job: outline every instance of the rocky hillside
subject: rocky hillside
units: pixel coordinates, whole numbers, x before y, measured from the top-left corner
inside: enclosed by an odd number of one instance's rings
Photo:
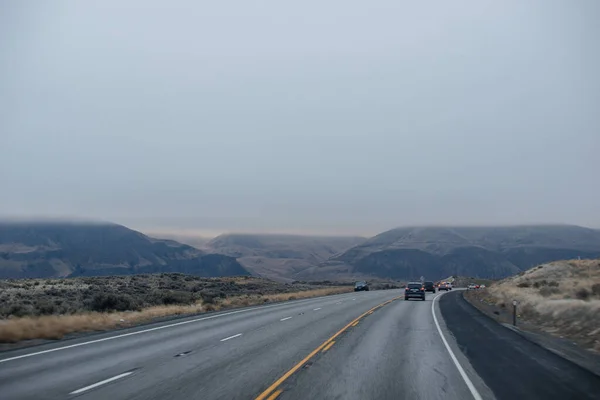
[[[226,234],[217,237],[204,246],[205,250],[234,257],[246,268],[254,274],[260,276],[283,281],[301,280],[308,277],[318,280],[321,276],[306,274],[305,272],[312,269],[332,257],[366,240],[361,237],[337,237],[270,234]],[[333,278],[340,278],[334,274]]]
[[[234,258],[219,254],[208,254],[195,248],[174,241],[154,239],[141,233],[116,224],[65,223],[0,223],[0,278],[27,278],[116,275],[164,272],[178,272],[201,276],[229,276],[250,274]]]
[[[415,279],[421,276],[436,279],[452,275],[468,276],[486,278],[500,278],[512,275],[537,264],[559,259],[586,258],[600,257],[600,231],[576,226],[562,225],[534,226],[490,227],[435,227],[401,228],[391,230],[378,235],[332,259],[320,267],[325,271],[334,268],[347,268],[349,273],[370,275],[395,279]]]

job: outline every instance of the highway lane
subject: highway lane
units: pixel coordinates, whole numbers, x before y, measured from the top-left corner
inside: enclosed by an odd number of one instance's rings
[[[432,300],[441,294],[428,294],[427,301],[404,301],[402,290],[354,293],[223,312],[86,337],[0,355],[0,394],[6,399],[179,399],[198,398],[209,399],[296,398],[327,399],[331,398],[436,399],[461,399],[476,398],[451,357],[433,318]],[[475,396],[489,393],[473,371],[469,371],[476,384]],[[442,328],[445,323],[437,312]]]
[[[439,295],[428,294],[427,301],[396,301],[382,308],[360,322],[342,338],[325,351],[321,351],[311,366],[280,386],[280,399],[474,399],[472,394],[449,355],[435,324],[432,313],[432,300]]]
[[[600,390],[600,378],[581,369],[488,319],[462,300],[459,292],[428,294],[426,301],[404,301],[402,290],[352,293],[214,313],[152,324],[140,327],[88,336],[0,354],[0,399],[187,399],[191,398],[214,399],[431,399],[596,398]]]
[[[62,399],[72,397],[95,399],[141,399],[198,398],[219,399],[252,398],[263,390],[283,372],[300,360],[326,338],[362,313],[377,305],[400,295],[401,290],[352,293],[238,310],[147,326],[140,328],[87,337],[29,349],[3,353],[0,357],[0,392],[5,399]]]

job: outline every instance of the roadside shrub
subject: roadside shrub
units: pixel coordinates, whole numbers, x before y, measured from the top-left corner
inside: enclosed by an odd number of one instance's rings
[[[575,293],[576,298],[582,300],[588,300],[590,296],[590,292],[587,289],[583,288],[579,288]]]
[[[550,281],[549,283],[548,281],[548,286],[553,287],[557,287],[559,286],[559,282],[555,281]]]
[[[554,294],[557,294],[561,291],[555,287],[544,286],[546,287],[542,287],[539,292],[542,296],[546,297],[550,296]]]
[[[130,295],[110,293],[100,293],[95,295],[92,299],[90,307],[92,311],[118,311],[139,310],[139,305]]]
[[[3,310],[3,313],[6,313],[7,316],[23,317],[26,316],[31,315],[31,308],[18,303],[12,305],[7,309],[9,310]]]
[[[525,281],[525,282],[518,283],[516,286],[520,288],[529,288],[531,285],[529,281]]]
[[[592,294],[596,296],[600,296],[600,283],[595,283],[597,284],[592,285],[591,291],[592,289]]]
[[[52,302],[48,300],[40,300],[36,302],[36,306],[37,312],[40,315],[50,315],[56,312],[56,305]]]
[[[192,297],[189,292],[177,291],[169,291],[164,293],[162,298],[163,304],[167,305],[176,304],[192,304]]]
[[[220,297],[213,292],[201,292],[200,295],[203,303],[206,304],[214,304],[215,302],[215,298]]]
[[[59,296],[61,295],[61,291],[56,288],[50,288],[45,291],[45,294],[51,296]]]
[[[549,283],[544,279],[543,280],[534,282],[533,287],[535,288],[539,288],[543,286],[545,286]]]

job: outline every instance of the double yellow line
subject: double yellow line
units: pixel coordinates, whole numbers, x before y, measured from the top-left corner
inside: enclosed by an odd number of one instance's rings
[[[378,309],[402,297],[403,296],[399,296],[375,306],[358,317],[349,323],[336,333],[320,345],[278,379],[254,400],[275,400],[282,392],[282,390],[276,390],[279,386],[313,357],[321,350],[328,350],[335,343],[334,340],[340,335],[352,326],[356,326],[361,319]]]

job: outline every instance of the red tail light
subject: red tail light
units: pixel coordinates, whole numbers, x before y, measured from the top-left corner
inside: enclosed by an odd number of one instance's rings
[[[421,291],[424,291],[426,289],[423,287],[422,286]]]

